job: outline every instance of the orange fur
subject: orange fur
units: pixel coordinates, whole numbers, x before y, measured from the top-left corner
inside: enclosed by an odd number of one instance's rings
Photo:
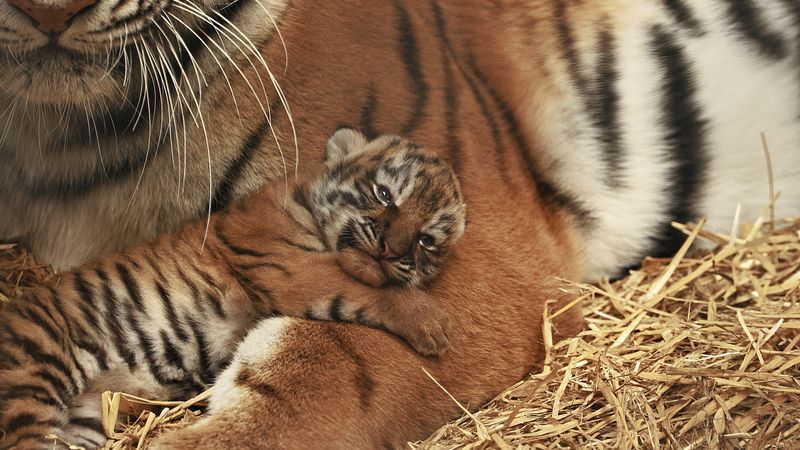
[[[574,236],[578,229],[568,211],[546,191],[546,170],[535,165],[539,149],[531,143],[536,130],[521,128],[506,117],[517,109],[503,100],[518,98],[517,84],[505,82],[524,78],[547,85],[545,74],[523,73],[500,49],[499,41],[519,39],[516,27],[503,28],[513,20],[481,2],[360,2],[295,1],[278,23],[288,48],[289,64],[277,75],[291,105],[301,151],[298,163],[306,175],[315,169],[327,133],[341,123],[368,125],[382,132],[409,133],[415,140],[438,150],[456,168],[470,212],[470,222],[456,252],[429,291],[436,305],[452,318],[448,353],[438,358],[423,357],[386,332],[361,326],[298,320],[291,321],[278,346],[262,366],[246,367],[236,376],[242,395],[234,404],[218,406],[209,417],[185,429],[163,435],[156,444],[161,448],[245,448],[254,444],[266,448],[394,448],[425,435],[460,412],[456,404],[423,373],[423,366],[462,403],[473,410],[532,370],[543,358],[541,325],[545,302],[552,302],[551,311],[565,305],[565,294],[557,289],[556,277],[575,277],[581,271]],[[211,234],[203,249],[204,220],[155,243],[99,263],[101,267],[147,257],[157,260],[167,282],[175,282],[180,268],[192,263],[206,270],[213,283],[197,278],[197,283],[216,291],[241,322],[249,325],[266,308],[256,292],[222,261],[226,256],[218,242],[220,231],[242,245],[255,243],[275,225],[261,193],[211,220]],[[259,106],[244,94],[237,98],[242,120],[229,117],[234,103],[221,81],[208,90],[206,101],[223,114],[210,114],[210,128],[234,128],[245,133],[256,128]],[[288,252],[285,256],[295,270],[308,269],[309,284],[288,285],[279,297],[314,295],[339,289],[350,281],[326,262],[306,260]],[[408,85],[415,83],[399,45],[399,21],[414,29],[414,47],[426,86],[421,110],[417,110]],[[574,309],[558,317],[554,325],[557,338],[574,335],[583,323]],[[265,140],[259,149],[258,170],[276,175],[279,161],[271,141]],[[283,61],[283,50],[277,37],[261,47],[268,61]],[[287,115],[274,115],[273,122],[281,139],[290,136]],[[64,306],[73,317],[80,317],[79,302],[65,298]],[[232,80],[236,92],[249,92],[243,81]],[[448,99],[447,88],[460,93],[456,106]],[[262,182],[257,176],[238,196]],[[278,184],[274,198],[287,195]],[[364,285],[365,301],[375,293]],[[157,276],[151,268],[143,270],[151,279]],[[446,23],[436,28],[439,12]],[[530,179],[535,168],[540,179]],[[487,115],[497,122],[493,130]],[[242,335],[230,336],[230,345]]]

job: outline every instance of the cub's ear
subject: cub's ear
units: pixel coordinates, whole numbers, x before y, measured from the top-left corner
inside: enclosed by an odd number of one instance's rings
[[[360,132],[351,128],[345,127],[339,127],[329,139],[326,146],[325,159],[325,164],[334,164],[339,162],[344,159],[347,155],[358,152],[364,149],[368,142],[365,136]]]

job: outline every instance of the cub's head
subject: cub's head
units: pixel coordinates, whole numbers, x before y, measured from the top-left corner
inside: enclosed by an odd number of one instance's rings
[[[326,151],[326,169],[312,184],[310,195],[316,219],[328,245],[347,261],[339,260],[345,270],[364,281],[374,285],[389,284],[401,286],[418,286],[435,277],[440,271],[445,257],[464,233],[466,209],[457,179],[450,166],[433,153],[397,136],[385,135],[369,141],[360,132],[342,127],[329,139]]]

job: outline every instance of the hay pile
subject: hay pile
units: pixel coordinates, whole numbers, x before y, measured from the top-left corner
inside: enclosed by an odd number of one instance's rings
[[[701,226],[679,226],[689,235],[686,246],[671,260],[646,259],[641,269],[622,280],[591,285],[565,284],[585,310],[588,328],[576,338],[552,344],[549,321],[562,311],[548,311],[544,327],[547,358],[542,371],[510,388],[481,410],[444,426],[424,442],[409,444],[414,449],[636,448],[675,449],[714,448],[800,448],[800,274],[800,219],[773,224],[760,220],[734,237],[707,232]],[[191,408],[203,400],[203,395],[186,403],[156,404],[143,412],[140,399],[107,393],[103,400],[110,421],[118,410],[134,410],[126,426],[116,428],[107,448],[146,448],[147,439],[160,431],[194,421],[200,413]],[[0,253],[0,299],[16,295],[21,287],[49,276],[17,248],[1,248]],[[713,253],[690,257],[688,243],[702,239],[719,246]]]

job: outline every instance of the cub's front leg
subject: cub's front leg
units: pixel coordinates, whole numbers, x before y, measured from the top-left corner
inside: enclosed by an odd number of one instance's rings
[[[272,264],[266,260],[250,271],[242,278],[250,280],[253,291],[267,293],[273,311],[278,314],[321,320],[341,321],[359,323],[386,330],[405,339],[415,350],[424,355],[440,355],[447,350],[449,343],[450,320],[448,315],[426,291],[392,287],[375,288],[355,280],[340,268],[334,256],[329,253],[311,251],[287,245]]]

